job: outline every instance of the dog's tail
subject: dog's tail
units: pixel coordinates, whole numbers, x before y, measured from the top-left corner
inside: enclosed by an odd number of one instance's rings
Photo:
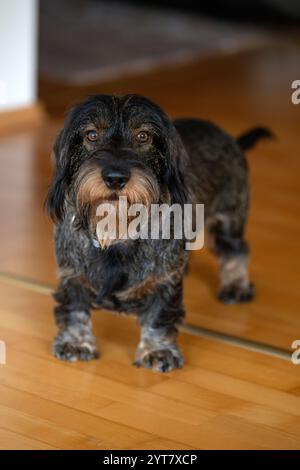
[[[256,143],[258,141],[262,139],[271,139],[275,138],[275,135],[268,129],[264,127],[256,127],[247,131],[242,134],[237,138],[237,142],[242,149],[243,150],[247,150],[253,147]]]

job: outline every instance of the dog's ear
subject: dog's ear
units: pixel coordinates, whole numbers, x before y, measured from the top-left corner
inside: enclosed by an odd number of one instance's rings
[[[68,164],[66,156],[67,151],[66,144],[65,131],[63,128],[60,132],[55,142],[52,155],[54,164],[54,172],[49,190],[45,202],[45,208],[55,223],[63,218],[64,212],[65,197],[68,184]]]
[[[171,204],[178,204],[182,205],[188,203],[188,193],[185,181],[187,172],[186,170],[188,162],[188,157],[182,141],[175,127],[172,125],[170,132],[169,143],[168,141],[169,152],[166,171],[165,180],[171,199]]]

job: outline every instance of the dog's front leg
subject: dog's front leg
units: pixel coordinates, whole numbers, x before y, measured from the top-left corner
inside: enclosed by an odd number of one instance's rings
[[[85,299],[86,294],[81,285],[73,282],[62,282],[54,297],[58,303],[54,310],[55,318],[58,329],[58,333],[53,344],[53,353],[57,358],[71,362],[78,360],[83,360],[85,361],[100,357],[96,345],[96,340],[92,332],[92,325],[87,301]]]
[[[140,318],[142,328],[141,333],[141,339],[137,349],[134,364],[138,367],[142,366],[160,372],[168,372],[176,368],[181,368],[184,363],[183,357],[177,345],[177,330],[176,325],[181,322],[184,313],[181,301],[182,293],[181,282],[179,286],[163,286],[157,293],[153,300],[152,305],[148,313]]]

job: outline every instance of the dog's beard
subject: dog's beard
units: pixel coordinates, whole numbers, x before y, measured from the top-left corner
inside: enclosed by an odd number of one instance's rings
[[[139,169],[133,169],[131,173],[131,178],[123,189],[115,191],[108,189],[101,175],[101,169],[98,167],[90,167],[86,166],[80,171],[75,183],[76,193],[76,206],[81,218],[85,219],[90,230],[97,239],[102,249],[106,248],[115,243],[129,239],[128,228],[133,217],[128,214],[130,207],[134,204],[142,204],[149,216],[151,204],[159,202],[159,186],[155,178],[151,175]],[[106,224],[100,223],[105,216]],[[123,203],[125,198],[127,204]]]

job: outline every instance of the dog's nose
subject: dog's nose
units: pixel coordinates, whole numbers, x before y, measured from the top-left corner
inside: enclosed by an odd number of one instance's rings
[[[129,172],[124,171],[124,170],[111,169],[109,170],[103,170],[102,172],[102,176],[105,183],[109,189],[115,189],[115,190],[124,188],[124,187],[129,180],[130,176]]]

